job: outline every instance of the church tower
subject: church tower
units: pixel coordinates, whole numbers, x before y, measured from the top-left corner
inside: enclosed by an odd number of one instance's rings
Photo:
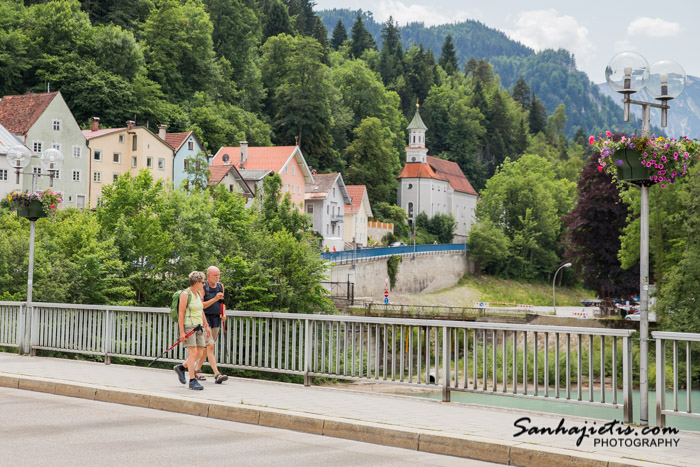
[[[427,129],[420,116],[418,103],[416,103],[416,113],[407,128],[409,131],[409,137],[408,146],[406,149],[406,163],[426,163],[428,150],[425,146],[425,133]]]

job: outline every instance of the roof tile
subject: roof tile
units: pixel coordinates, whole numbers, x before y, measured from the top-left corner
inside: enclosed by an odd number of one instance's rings
[[[4,96],[0,101],[0,122],[6,129],[15,134],[26,134],[56,96],[58,92],[37,94],[31,93],[21,95],[14,95]]]

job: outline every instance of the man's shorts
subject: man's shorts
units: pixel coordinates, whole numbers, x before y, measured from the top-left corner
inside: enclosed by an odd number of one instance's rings
[[[184,342],[184,347],[205,347],[205,331],[201,330],[194,333],[187,338]],[[186,334],[193,330],[197,326],[191,326],[185,325],[184,328],[185,334]]]
[[[210,337],[206,340],[206,344],[207,346],[211,345],[215,345],[217,339],[219,334],[220,328],[221,327],[211,327],[211,333]]]

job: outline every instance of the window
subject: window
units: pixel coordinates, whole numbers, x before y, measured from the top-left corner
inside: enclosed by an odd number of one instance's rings
[[[326,228],[327,226],[326,230],[328,236],[330,233],[329,223],[328,225],[327,223]]]
[[[131,159],[131,167],[133,168],[137,167],[137,158],[136,156],[132,156]]]
[[[133,135],[132,140],[132,150],[136,151],[137,149],[137,135]]]
[[[96,170],[93,174],[93,182],[97,183],[101,183],[101,172],[97,171]]]
[[[41,175],[41,167],[33,167],[33,173],[39,175]]]
[[[119,174],[115,173],[113,175],[113,182],[116,182],[118,180]]]
[[[313,205],[309,204],[307,206],[307,213],[309,214],[313,214]]]
[[[120,164],[121,162],[121,154],[119,153],[113,153],[113,163]]]
[[[81,147],[79,146],[73,146],[73,157],[76,158],[81,158],[82,154]]]
[[[8,179],[8,173],[7,169],[0,169],[0,181],[7,181]]]
[[[327,214],[330,214],[330,205],[327,205]]]
[[[235,185],[231,184],[229,186],[229,192],[232,193],[234,192],[234,186]]]
[[[337,188],[333,187],[333,195],[335,198],[336,194],[336,189]]]
[[[72,173],[72,180],[75,181],[79,182],[81,177],[81,171],[79,170],[73,170]]]
[[[102,151],[100,150],[95,150],[94,153],[93,157],[95,161],[102,161]]]
[[[120,134],[119,137],[119,143],[122,144],[124,143],[125,139],[123,134]]]
[[[292,175],[295,175],[295,166],[292,166]]]
[[[188,170],[189,168],[189,159],[184,159],[184,170]]]
[[[165,168],[165,159],[163,158],[159,158],[158,161],[158,169],[160,170],[164,170]]]
[[[152,157],[147,157],[146,160],[146,167],[151,168],[152,168]]]
[[[38,141],[34,141],[36,142],[33,142],[33,151],[35,154],[39,154],[42,152],[43,146],[43,142]]]
[[[194,151],[194,145],[193,141],[188,141],[188,150],[192,151],[193,149]]]
[[[54,173],[54,179],[59,180],[60,180],[60,170],[56,170],[52,173]]]
[[[53,124],[53,130],[56,131],[60,131],[61,129],[61,121],[59,120],[53,120],[52,126]]]
[[[412,202],[409,202],[408,205],[408,216],[409,218],[413,218],[413,215],[414,207]]]
[[[61,144],[59,143],[52,143],[52,148],[61,151]]]

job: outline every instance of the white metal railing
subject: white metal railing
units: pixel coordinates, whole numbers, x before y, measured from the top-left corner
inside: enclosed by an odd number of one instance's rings
[[[25,303],[13,302],[8,302],[0,301],[0,345],[5,346],[17,346],[19,340],[17,336],[25,330],[19,325],[25,321],[22,319],[25,306]]]
[[[368,380],[442,389],[444,401],[450,401],[450,391],[465,391],[622,408],[625,422],[632,422],[632,395],[631,330],[417,319],[229,311],[224,331],[217,344],[218,365],[223,367],[302,375],[307,386],[313,376],[353,380]],[[104,356],[106,364],[113,356],[147,360],[156,358],[179,337],[167,308],[155,308],[33,303],[30,310],[30,342],[25,346],[32,352],[42,349]],[[162,360],[177,361],[185,358],[184,348],[176,345]],[[0,334],[16,324],[1,314]],[[21,303],[6,304],[7,309],[20,309]],[[622,389],[622,404],[617,394]]]
[[[700,342],[700,334],[652,331],[652,336],[656,341],[656,403],[657,407],[656,424],[661,427],[666,427],[666,415],[676,415],[700,418],[700,412],[693,412],[691,403],[692,381],[692,372],[691,345],[695,342]],[[666,376],[665,371],[667,346],[671,346],[673,359],[673,409],[666,409],[665,393],[666,389]],[[678,392],[680,379],[679,374],[679,353],[685,353],[685,373],[686,403],[685,411],[679,410]],[[679,349],[679,343],[684,344]]]

